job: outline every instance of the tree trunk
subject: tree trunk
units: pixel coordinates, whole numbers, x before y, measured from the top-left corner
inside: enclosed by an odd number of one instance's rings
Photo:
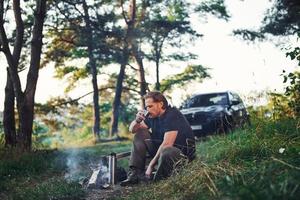
[[[134,57],[138,65],[138,80],[140,84],[140,94],[141,98],[140,104],[143,109],[145,107],[145,103],[143,97],[146,93],[147,86],[146,84],[145,77],[145,73],[143,63],[143,59],[141,53],[141,52],[138,47],[137,37],[136,32],[137,23],[141,22],[145,15],[147,4],[145,1],[142,1],[142,7],[140,19],[136,20],[137,16],[136,15],[136,0],[131,0],[130,5],[130,21],[127,22],[129,34],[128,35],[128,41],[131,46],[131,49]]]
[[[100,139],[99,135],[100,131],[100,116],[99,97],[99,91],[97,81],[97,71],[96,62],[93,54],[94,48],[93,41],[94,43],[93,37],[90,19],[88,11],[88,7],[86,1],[83,1],[84,17],[84,18],[86,25],[86,30],[88,51],[89,60],[90,68],[90,72],[92,76],[93,93],[94,113],[94,123],[93,132],[96,139],[96,141]]]
[[[34,108],[34,95],[30,94],[26,95],[22,95],[23,97],[21,101],[22,102],[17,102],[18,106],[19,124],[19,130],[17,139],[18,141],[19,148],[23,150],[28,151],[31,149],[32,143],[32,128],[33,124]]]
[[[38,77],[38,74],[40,66],[40,61],[43,35],[42,34],[46,10],[46,0],[36,0],[36,9],[34,13],[34,24],[32,29],[32,33],[30,61],[29,72],[28,70],[26,85],[24,93],[22,90],[20,79],[18,73],[18,68],[20,55],[23,43],[23,34],[24,30],[23,23],[21,16],[20,1],[18,0],[13,0],[13,6],[14,14],[17,27],[16,30],[16,37],[14,45],[14,50],[13,54],[11,54],[8,41],[4,27],[3,12],[3,0],[0,5],[1,12],[0,23],[0,33],[3,50],[5,54],[9,68],[9,77],[12,83],[14,91],[14,95],[17,101],[17,105],[19,120],[19,128],[17,138],[18,148],[24,151],[31,150],[31,144],[32,130],[34,107],[34,99]]]
[[[16,126],[15,122],[14,99],[15,101],[14,94],[13,85],[9,75],[9,73],[7,70],[7,80],[5,90],[4,113],[3,111],[3,122],[5,138],[5,147],[15,147],[16,145]]]
[[[98,140],[100,139],[100,115],[99,98],[99,94],[97,80],[97,73],[96,66],[95,62],[90,59],[94,59],[93,58],[89,58],[90,60],[92,77],[93,93],[94,112],[94,125],[93,129],[94,135],[97,141]],[[90,50],[89,51],[90,53]]]
[[[164,42],[164,39],[160,40],[158,36],[157,35],[156,40],[154,43],[154,55],[156,66],[156,82],[155,89],[158,91],[160,91],[160,87],[159,70],[159,65],[162,51],[162,47]],[[166,38],[166,37],[167,36],[163,37]]]
[[[34,100],[39,71],[40,66],[40,62],[42,50],[43,26],[46,13],[46,0],[37,0],[36,3],[36,9],[35,13],[34,24],[32,32],[31,49],[31,54],[29,72],[28,70],[26,86],[24,93],[20,91],[17,91],[17,105],[19,117],[19,132],[18,139],[20,139],[20,147],[25,150],[30,150],[32,142],[32,129],[34,113]]]
[[[140,51],[138,49],[136,44],[133,44],[132,47],[134,57],[138,65],[138,80],[140,84],[140,93],[141,99],[140,104],[141,108],[145,108],[145,102],[143,98],[143,97],[146,93],[147,89],[147,84],[145,78],[145,73],[143,63],[142,57]]]
[[[119,137],[118,132],[118,125],[119,113],[121,101],[121,96],[123,88],[123,80],[124,82],[126,64],[122,63],[120,68],[120,72],[119,72],[117,81],[115,95],[113,103],[112,111],[111,126],[110,133],[110,137],[113,137],[111,136],[116,135],[118,137]]]
[[[124,38],[124,44],[121,63],[120,70],[117,81],[115,95],[112,109],[111,126],[110,133],[110,137],[114,136],[113,135],[118,133],[118,127],[119,111],[121,103],[121,96],[123,89],[123,83],[125,75],[125,69],[128,62],[130,52],[129,51],[129,44],[131,44],[131,41],[133,37],[135,19],[136,17],[136,2],[135,0],[131,0],[130,3],[130,7],[129,11],[130,15],[128,20],[126,17],[127,16],[123,10],[123,16],[127,26],[126,34]]]

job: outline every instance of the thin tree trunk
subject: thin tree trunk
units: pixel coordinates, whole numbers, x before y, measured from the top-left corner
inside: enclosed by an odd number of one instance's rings
[[[143,63],[143,59],[141,53],[141,52],[138,47],[138,43],[135,32],[137,25],[137,23],[140,23],[143,19],[145,15],[147,6],[147,3],[144,1],[142,1],[142,7],[141,14],[137,20],[136,11],[136,0],[131,0],[130,7],[131,18],[128,24],[128,30],[130,31],[129,38],[128,42],[129,41],[133,55],[138,65],[138,80],[140,84],[140,95],[141,97],[140,104],[143,109],[145,107],[145,103],[143,97],[146,93],[147,87],[145,79],[145,73]]]
[[[26,87],[24,93],[20,91],[18,92],[17,105],[19,117],[19,133],[18,138],[20,138],[20,147],[25,150],[30,150],[32,143],[32,130],[34,114],[34,100],[39,71],[40,65],[41,54],[42,50],[43,26],[46,13],[46,0],[37,0],[36,3],[36,9],[35,13],[34,24],[32,32],[31,49],[31,54],[29,71],[27,75],[27,81]]]
[[[132,46],[133,50],[133,54],[136,61],[138,65],[138,80],[140,84],[140,94],[141,98],[140,103],[141,108],[144,108],[145,106],[145,102],[143,98],[143,97],[146,93],[147,89],[147,86],[145,78],[145,73],[142,58],[140,53],[138,49],[136,44],[133,44]]]
[[[160,74],[159,69],[159,65],[161,56],[162,48],[164,41],[164,39],[160,40],[158,39],[160,38],[156,37],[156,41],[154,43],[155,48],[154,50],[154,54],[156,66],[156,82],[155,89],[158,91],[160,91],[160,85],[159,72]],[[164,38],[166,38],[165,36]]]
[[[155,87],[156,91],[160,91],[160,87],[159,72],[159,61],[160,60],[156,59],[156,83]]]
[[[125,3],[121,0],[121,5],[123,13],[123,17],[127,25],[126,35],[125,35],[124,39],[124,43],[121,63],[120,70],[117,81],[115,95],[113,103],[112,112],[111,122],[110,137],[114,136],[113,135],[118,133],[118,129],[119,113],[121,102],[121,96],[123,89],[123,83],[125,75],[125,69],[128,62],[130,52],[129,51],[129,46],[131,42],[133,35],[135,20],[136,16],[136,2],[135,0],[131,0],[130,3],[130,7],[129,12],[130,14],[128,20],[125,13],[123,9],[123,3]]]
[[[15,101],[14,94],[13,85],[9,75],[9,73],[7,70],[7,80],[5,90],[4,113],[3,111],[3,122],[5,138],[5,147],[15,147],[16,145],[16,127],[15,122],[14,99]]]
[[[129,33],[130,32],[127,28],[127,33],[125,38],[122,56],[121,64],[120,68],[120,72],[119,72],[116,86],[116,90],[113,104],[112,111],[111,128],[110,133],[110,137],[111,137],[116,134],[117,138],[118,136],[119,138],[118,131],[119,114],[121,102],[121,97],[123,89],[123,84],[125,76],[125,72],[126,66],[128,62],[129,56],[128,42],[126,41]]]
[[[94,43],[93,37],[90,19],[88,11],[88,7],[86,1],[83,1],[84,17],[84,18],[86,25],[86,30],[87,36],[86,41],[87,39],[88,52],[90,68],[90,71],[92,75],[93,94],[94,112],[94,123],[93,132],[96,139],[97,140],[101,139],[100,138],[99,134],[100,132],[100,114],[99,99],[99,95],[97,79],[97,71],[96,62],[93,54],[94,48],[93,41]]]
[[[121,65],[120,70],[117,81],[115,95],[113,103],[112,111],[111,128],[110,132],[110,136],[111,138],[114,134],[115,135],[118,137],[119,137],[118,133],[118,129],[119,113],[121,102],[121,96],[123,89],[123,80],[124,82],[126,63],[128,62],[124,63],[124,61]]]

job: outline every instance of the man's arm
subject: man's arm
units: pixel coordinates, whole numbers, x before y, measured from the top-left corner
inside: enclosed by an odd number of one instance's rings
[[[136,117],[135,120],[132,121],[129,127],[129,131],[133,133],[136,133],[138,129],[142,128],[146,129],[144,128],[148,129],[148,126],[145,124],[144,119],[145,121],[144,110],[139,110],[137,114],[136,113]]]
[[[142,128],[147,129],[148,129],[148,127],[143,121],[139,123],[137,122],[135,121],[137,120],[133,120],[130,125],[129,127],[129,131],[133,133],[136,133],[138,129]]]
[[[164,139],[157,152],[153,159],[150,162],[146,171],[146,176],[150,177],[151,173],[152,173],[153,169],[157,162],[161,153],[161,152],[164,148],[173,146],[175,142],[178,132],[179,131],[169,131],[165,133],[164,138]]]

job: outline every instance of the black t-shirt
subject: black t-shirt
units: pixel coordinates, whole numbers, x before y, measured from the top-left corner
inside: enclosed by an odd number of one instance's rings
[[[166,111],[165,112],[162,116],[154,118],[147,118],[144,120],[145,124],[149,127],[151,134],[151,139],[152,139],[155,146],[157,148],[161,145],[162,141],[163,141],[165,132],[172,131],[178,131],[174,146],[180,149],[183,153],[189,157],[193,156],[195,155],[190,155],[195,153],[195,151],[194,147],[195,143],[194,136],[193,132],[188,122],[181,112],[176,108],[174,107],[167,107]],[[187,139],[193,144],[193,148],[192,153],[190,147],[188,150],[187,145]]]

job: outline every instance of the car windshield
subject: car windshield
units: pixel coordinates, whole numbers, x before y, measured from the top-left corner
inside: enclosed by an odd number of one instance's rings
[[[187,100],[185,102],[183,105],[183,108],[202,107],[204,107],[216,105],[228,105],[228,101],[227,94],[225,93],[214,93],[210,94],[206,94],[198,95]]]

